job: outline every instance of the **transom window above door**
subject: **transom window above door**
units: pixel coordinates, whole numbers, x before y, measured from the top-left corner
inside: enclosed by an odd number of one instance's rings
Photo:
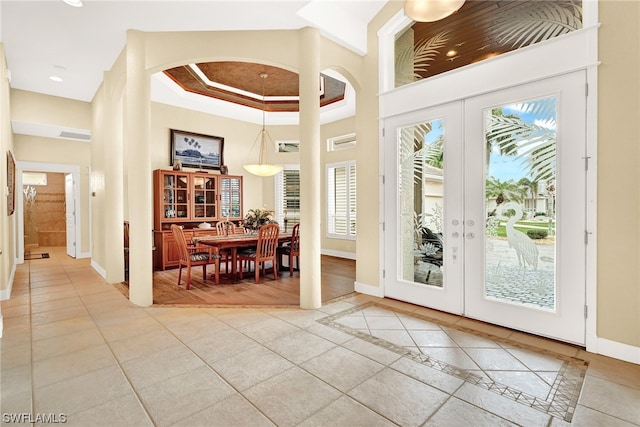
[[[436,22],[415,22],[397,33],[395,39],[395,88],[455,69],[572,32],[583,27],[583,5],[581,0],[539,1],[535,0],[488,0],[484,1],[468,1],[453,15]]]

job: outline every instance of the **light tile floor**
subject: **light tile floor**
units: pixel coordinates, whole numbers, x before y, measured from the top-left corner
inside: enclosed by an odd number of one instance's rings
[[[1,302],[5,335],[0,341],[0,382],[2,425],[16,424],[20,420],[40,425],[63,420],[70,426],[366,426],[570,426],[640,426],[640,366],[590,354],[578,348],[400,302],[361,295],[347,297],[316,310],[286,309],[181,308],[135,307],[91,269],[88,260],[71,260],[60,250],[51,248],[51,257],[18,265],[11,300]]]

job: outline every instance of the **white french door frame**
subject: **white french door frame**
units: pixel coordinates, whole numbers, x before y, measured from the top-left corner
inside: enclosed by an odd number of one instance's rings
[[[597,2],[584,2],[583,29],[554,39],[437,76],[398,88],[393,88],[393,42],[396,32],[410,23],[400,10],[378,33],[379,41],[379,74],[380,78],[379,117],[381,130],[380,153],[384,153],[384,124],[387,119],[407,113],[531,82],[583,69],[586,74],[588,92],[586,118],[586,154],[588,165],[586,180],[586,227],[585,234],[589,239],[586,251],[586,307],[588,311],[585,342],[587,351],[598,353],[599,342],[605,352],[611,355],[622,350],[609,347],[608,343],[598,339],[597,332],[597,174],[597,152],[598,84],[598,21]],[[381,215],[384,215],[386,201],[384,197],[384,157],[380,155],[380,179]],[[381,261],[380,290],[375,294],[384,295],[387,278],[382,270],[386,263],[383,246],[380,250]],[[385,229],[380,227],[380,243],[385,244]]]
[[[465,179],[465,251],[465,316],[531,333],[581,345],[585,344],[585,244],[584,240],[586,211],[585,128],[585,72],[579,71],[495,92],[465,100]],[[488,239],[485,232],[486,203],[484,182],[487,174],[485,158],[486,146],[484,122],[485,111],[504,105],[552,96],[556,98],[557,143],[555,148],[556,190],[556,239],[554,245],[553,291],[554,299],[554,308],[528,308],[523,304],[515,304],[499,298],[489,298],[485,295],[487,283],[487,260],[492,258],[487,248]],[[536,274],[536,283],[540,281],[538,265],[533,268],[525,264],[519,268],[518,279],[513,278],[510,286],[518,288],[526,275]],[[509,239],[510,253],[515,254],[519,249],[512,247]],[[509,268],[508,257],[501,269]],[[534,244],[532,240],[526,239],[526,243]]]
[[[463,155],[462,151],[463,133],[463,102],[457,101],[391,118],[385,121],[385,145],[384,158],[386,163],[385,174],[385,200],[386,218],[396,218],[396,220],[384,221],[388,236],[384,245],[387,252],[387,260],[392,261],[385,265],[385,276],[389,279],[385,287],[385,296],[433,307],[451,313],[460,314],[464,313],[462,287],[464,270],[463,259],[464,248],[463,227],[461,215],[463,211]],[[424,283],[416,283],[403,277],[401,272],[404,254],[399,239],[395,238],[403,233],[402,221],[412,221],[413,211],[403,210],[399,199],[402,194],[398,180],[398,135],[394,130],[412,128],[419,123],[441,121],[443,125],[445,167],[443,171],[442,223],[443,253],[443,282],[441,286]],[[411,258],[403,262],[412,262]]]

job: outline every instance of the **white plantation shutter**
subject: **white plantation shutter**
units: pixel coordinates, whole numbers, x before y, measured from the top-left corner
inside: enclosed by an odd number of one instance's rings
[[[355,214],[356,198],[355,162],[343,162],[345,163],[327,165],[327,206],[328,210],[327,221],[327,232],[330,237],[347,238],[355,238],[356,232],[356,218]]]
[[[299,222],[300,202],[300,188],[299,165],[293,166],[285,166],[284,170],[275,176],[275,197],[276,195],[275,210],[276,220],[282,227],[284,225],[285,212],[289,225],[294,226],[292,225]]]
[[[348,173],[348,195],[349,215],[348,213],[349,228],[348,232],[350,236],[356,237],[356,167],[354,162],[348,166],[349,175]]]

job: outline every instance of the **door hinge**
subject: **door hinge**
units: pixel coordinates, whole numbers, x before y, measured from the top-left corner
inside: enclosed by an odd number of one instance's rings
[[[587,83],[585,83],[585,96],[588,96],[589,94],[589,84]]]
[[[383,222],[382,225],[382,231],[385,231],[385,222]]]
[[[382,271],[382,277],[385,278],[386,271],[384,268]]]
[[[385,137],[385,129],[383,126],[382,131],[382,136]]]
[[[585,230],[584,235],[584,241],[585,245],[588,244],[589,236],[592,233]]]
[[[385,182],[385,175],[382,175],[382,183],[384,186]]]
[[[588,171],[589,166],[589,162],[590,156],[585,156],[587,157],[583,157],[583,158],[585,162],[585,171]]]
[[[584,318],[587,319],[588,317],[588,307],[586,304],[584,307]]]

